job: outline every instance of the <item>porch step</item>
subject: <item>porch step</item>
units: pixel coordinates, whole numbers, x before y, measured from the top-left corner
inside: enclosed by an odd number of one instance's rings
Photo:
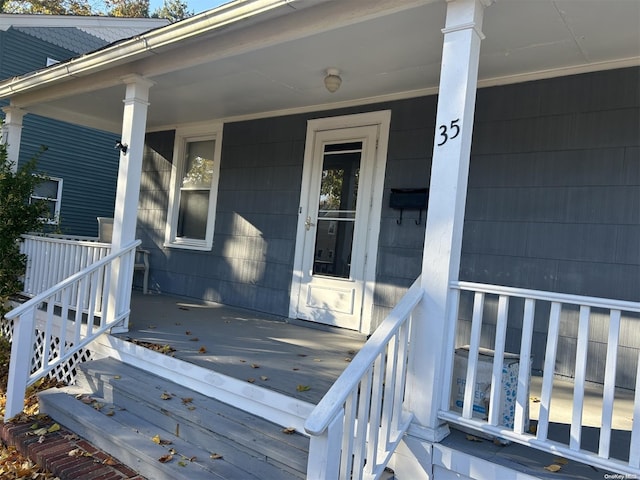
[[[248,480],[253,479],[268,480],[305,478],[309,439],[301,434],[285,434],[282,427],[164,379],[111,358],[105,358],[81,364],[77,376],[76,385],[40,393],[40,409],[60,423],[150,479],[184,480],[211,479]],[[160,459],[174,451],[172,459],[164,464]],[[160,445],[151,439],[157,436],[161,440]]]

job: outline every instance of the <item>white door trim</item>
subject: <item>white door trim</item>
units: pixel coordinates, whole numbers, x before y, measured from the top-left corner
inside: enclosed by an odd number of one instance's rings
[[[308,210],[309,193],[315,137],[317,132],[355,127],[376,125],[380,128],[373,172],[372,193],[367,229],[366,242],[367,259],[364,271],[363,300],[360,327],[360,331],[364,333],[370,333],[372,325],[372,317],[378,247],[383,193],[391,115],[390,110],[309,120],[307,127],[299,209],[299,216]],[[304,237],[306,233],[303,222],[299,218],[297,229],[290,299],[289,318],[297,318],[298,299],[301,292]]]

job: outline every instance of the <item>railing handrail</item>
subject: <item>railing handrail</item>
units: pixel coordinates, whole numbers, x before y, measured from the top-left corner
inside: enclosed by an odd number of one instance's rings
[[[111,243],[99,241],[98,237],[81,236],[48,234],[42,235],[41,234],[30,234],[24,234],[20,237],[24,239],[41,240],[45,240],[51,243],[65,244],[69,243],[78,244],[82,246],[91,246],[110,247]]]
[[[392,310],[363,346],[336,381],[310,414],[305,423],[305,431],[311,435],[321,435],[328,427],[332,420],[341,410],[350,393],[354,390],[383,349],[418,302],[422,299],[423,292],[419,276],[400,301]]]
[[[479,292],[487,294],[506,295],[513,297],[527,298],[544,301],[557,302],[565,304],[582,305],[597,308],[621,310],[640,313],[640,302],[628,301],[561,293],[529,289],[486,284],[463,281],[455,281],[450,283],[450,287],[459,290]]]
[[[68,277],[64,280],[35,296],[26,302],[20,305],[4,315],[7,320],[14,319],[45,300],[46,298],[50,297],[60,291],[77,281],[83,277],[88,275],[121,256],[134,249],[141,244],[141,240],[135,240],[135,241],[116,252],[113,252],[78,272]]]

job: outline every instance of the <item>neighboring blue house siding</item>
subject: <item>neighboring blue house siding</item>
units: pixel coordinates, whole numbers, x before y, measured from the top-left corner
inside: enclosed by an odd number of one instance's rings
[[[27,115],[24,120],[20,154],[20,162],[27,161],[37,153],[41,145],[47,145],[47,151],[42,154],[38,162],[38,169],[48,175],[63,179],[63,186],[60,217],[60,228],[63,233],[76,235],[97,236],[97,216],[113,216],[119,156],[114,146],[116,136],[112,134],[85,128],[63,122],[54,121],[35,115]]]
[[[63,179],[63,186],[59,227],[54,227],[65,234],[97,236],[97,216],[113,216],[119,156],[114,147],[117,135],[77,126],[29,114],[24,117],[19,165],[31,159],[43,144],[49,149],[42,154],[38,163],[38,169],[51,176]],[[78,55],[78,49],[84,47],[86,52],[107,43],[74,28],[28,28],[22,29],[10,28],[6,31],[0,31],[0,78],[6,78],[45,68],[47,59],[65,60]],[[58,43],[66,36],[74,41],[69,42],[70,50],[44,40],[49,37]]]

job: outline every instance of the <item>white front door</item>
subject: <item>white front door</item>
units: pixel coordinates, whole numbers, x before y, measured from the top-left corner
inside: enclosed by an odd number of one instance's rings
[[[382,192],[375,190],[376,178],[377,148],[381,125],[374,124],[312,130],[308,131],[307,148],[298,231],[299,268],[298,273],[299,280],[292,283],[297,289],[295,312],[296,317],[321,323],[356,330],[362,330],[362,312],[369,261],[375,263],[379,225],[379,210],[378,215],[378,228],[370,229],[372,217],[373,198],[382,196]]]

